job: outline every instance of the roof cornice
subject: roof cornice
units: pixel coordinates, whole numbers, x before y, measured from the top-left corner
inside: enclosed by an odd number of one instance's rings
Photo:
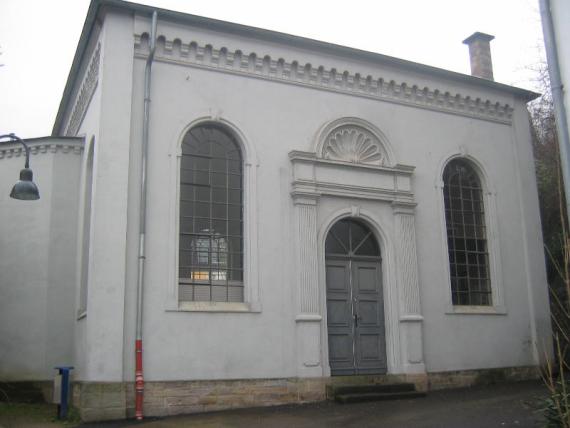
[[[333,44],[316,40],[244,25],[188,14],[120,0],[92,0],[90,5],[60,104],[52,134],[56,136],[61,126],[66,107],[72,94],[90,37],[93,31],[94,25],[101,10],[108,7],[151,16],[153,12],[157,11],[159,18],[188,25],[266,41],[290,46],[368,62],[402,68],[407,70],[424,73],[457,82],[508,93],[527,102],[541,95],[534,92],[489,80],[426,65],[381,54]]]
[[[29,148],[31,155],[62,152],[62,153],[81,154],[84,146],[84,139],[81,137],[40,137],[36,138],[26,139],[25,141]],[[0,159],[25,156],[25,149],[20,143],[11,141],[0,144]]]

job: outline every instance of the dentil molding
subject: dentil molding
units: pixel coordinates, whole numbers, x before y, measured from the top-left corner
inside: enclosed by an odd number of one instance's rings
[[[422,87],[414,83],[397,82],[379,77],[366,76],[356,72],[339,72],[335,67],[327,70],[322,66],[314,67],[310,64],[303,65],[294,60],[289,62],[282,58],[274,59],[268,55],[262,56],[254,52],[245,55],[241,50],[230,51],[224,47],[217,49],[210,45],[200,46],[194,41],[186,43],[179,39],[168,40],[163,36],[158,37],[155,61],[167,62],[269,80],[343,93],[426,109],[454,114],[511,125],[513,108],[509,105],[457,93],[455,94],[434,88]],[[149,52],[148,33],[135,34],[135,57],[146,58]]]
[[[87,109],[97,86],[99,79],[99,75],[100,55],[101,45],[99,42],[91,58],[87,73],[86,73],[77,97],[75,103],[73,110],[69,118],[65,133],[66,136],[75,136],[77,133],[82,122]]]
[[[27,141],[26,144],[28,145],[31,155],[51,153],[51,154],[60,152],[63,153],[77,154],[78,155],[82,153],[83,149],[83,142],[68,142],[64,143],[60,142],[37,142]],[[25,151],[21,144],[13,143],[0,145],[0,159],[25,156]]]

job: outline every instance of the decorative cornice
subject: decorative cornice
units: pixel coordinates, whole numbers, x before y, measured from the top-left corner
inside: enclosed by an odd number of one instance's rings
[[[69,118],[65,133],[66,136],[72,136],[76,135],[82,122],[87,109],[97,86],[99,78],[100,52],[102,46],[99,42],[92,56],[89,67],[77,96],[73,110]]]
[[[35,143],[27,141],[31,155],[51,153],[50,154],[61,152],[62,153],[81,154],[83,150],[83,142],[78,142],[74,143],[70,142],[63,143],[59,142],[41,142]],[[25,156],[25,151],[21,144],[11,144],[0,145],[0,159]]]
[[[340,72],[335,69],[325,70],[323,66],[314,67],[310,64],[301,65],[297,61],[287,62],[282,58],[275,60],[268,55],[258,56],[254,51],[246,55],[239,50],[231,52],[226,48],[215,49],[211,45],[199,46],[196,42],[184,43],[179,39],[167,40],[162,35],[158,40],[155,60],[224,72],[309,87],[317,89],[343,93],[426,109],[491,121],[511,125],[513,108],[509,105],[434,89],[404,82],[399,83],[358,73],[352,73],[348,71]],[[148,33],[135,35],[135,57],[146,58],[149,52]]]
[[[353,168],[362,169],[369,169],[379,171],[383,171],[387,173],[401,175],[410,176],[414,171],[416,167],[408,165],[398,164],[392,167],[390,166],[382,166],[359,163],[354,163],[345,161],[333,160],[318,158],[315,153],[296,150],[294,150],[287,153],[291,161],[298,162],[314,163],[322,165],[328,165],[332,167],[344,168],[355,169]]]
[[[415,213],[415,208],[417,205],[417,203],[409,201],[410,200],[394,200],[392,203],[393,212],[396,216],[396,214],[407,215],[414,215]]]
[[[353,199],[385,201],[400,206],[409,208],[415,206],[414,195],[411,188],[411,179],[414,168],[409,166],[399,165],[392,167],[352,163],[340,161],[334,161],[318,158],[316,154],[311,152],[292,151],[288,154],[293,167],[293,179],[291,185],[291,195],[295,205],[316,205],[320,196],[325,195]],[[368,180],[368,184],[364,184],[361,179],[364,175],[370,178],[372,173],[374,178]],[[331,174],[330,171],[339,170],[344,170],[344,174]],[[303,168],[298,168],[301,164]]]

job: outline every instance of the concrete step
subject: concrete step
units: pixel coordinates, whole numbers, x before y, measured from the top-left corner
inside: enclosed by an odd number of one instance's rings
[[[411,391],[403,391],[401,392],[378,392],[356,393],[339,394],[335,396],[335,401],[345,404],[362,402],[375,401],[410,399],[425,397],[425,392]]]
[[[332,395],[334,396],[338,395],[353,394],[376,393],[387,393],[410,392],[415,391],[415,385],[412,383],[398,383],[396,384],[372,384],[350,385],[336,385],[332,386]]]

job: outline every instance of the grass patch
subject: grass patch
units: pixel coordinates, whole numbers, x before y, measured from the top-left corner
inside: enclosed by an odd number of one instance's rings
[[[72,427],[80,425],[79,413],[73,408],[68,411],[68,418],[65,420],[58,420],[56,416],[57,414],[57,405],[45,403],[12,403],[0,402],[0,426],[4,428],[17,427]]]

